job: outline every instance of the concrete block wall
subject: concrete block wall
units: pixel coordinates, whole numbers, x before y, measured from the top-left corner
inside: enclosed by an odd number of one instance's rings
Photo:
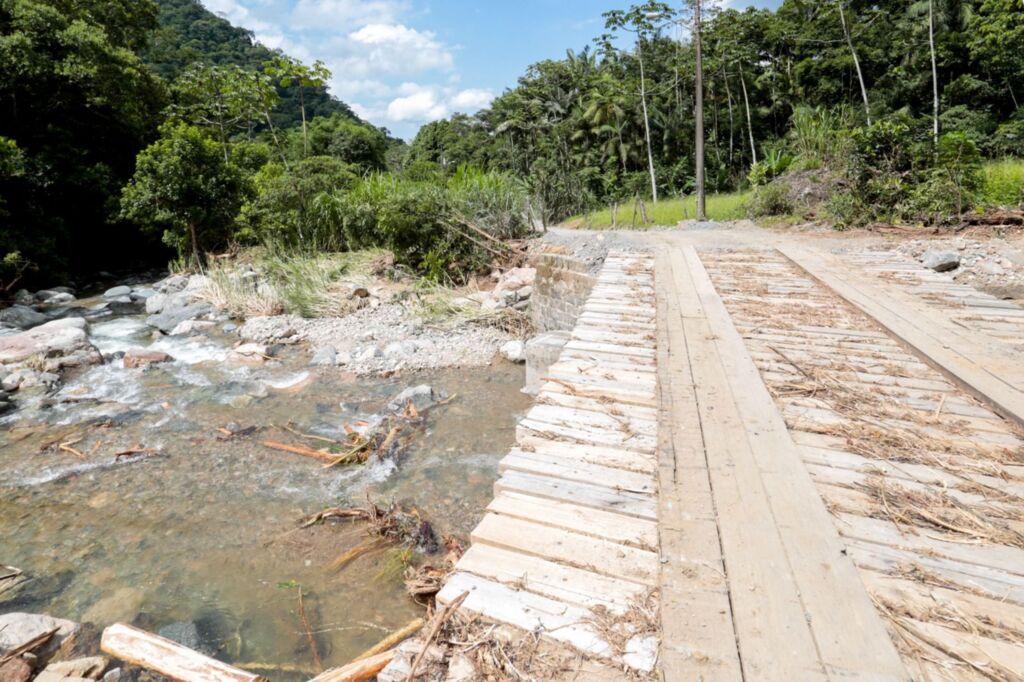
[[[530,315],[537,332],[572,330],[596,281],[596,277],[590,273],[590,268],[587,262],[571,256],[561,254],[543,253],[534,257],[532,265],[537,269],[530,306]]]

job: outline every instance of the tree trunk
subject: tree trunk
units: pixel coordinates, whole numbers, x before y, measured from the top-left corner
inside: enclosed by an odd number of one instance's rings
[[[726,89],[729,119],[729,163],[732,164],[734,153],[734,121],[733,106],[731,96],[731,90],[729,85],[727,69],[723,69],[724,79]]]
[[[648,161],[653,203],[657,203],[658,199],[655,169],[651,141],[649,121],[646,97],[646,92],[644,62],[640,45],[640,38],[638,35],[638,55],[640,67],[641,83],[641,96]]]
[[[307,125],[306,114],[304,104],[304,92],[301,83],[299,86],[300,102],[300,106],[302,121],[302,126],[304,150],[304,158],[308,156],[308,142]]]
[[[701,0],[695,0],[695,22],[694,37],[696,53],[695,74],[695,178],[697,197],[697,220],[706,220],[705,174],[704,153],[704,121],[702,56]]]
[[[740,67],[739,72],[744,100],[747,120],[749,137],[752,155],[752,161],[754,165],[758,162],[750,108],[747,90],[742,69]]]
[[[224,128],[223,122],[219,122],[219,132],[225,163],[229,162],[229,156],[226,135]]]
[[[929,41],[931,56],[931,60],[933,83],[933,136],[936,150],[938,147],[940,132],[940,105],[938,79],[937,64],[935,47],[934,30],[935,25],[934,18],[934,0],[929,0]]]
[[[195,267],[200,267],[202,263],[200,255],[196,226],[194,222],[190,221],[188,225],[190,237],[193,263]]]
[[[267,123],[276,147],[286,170],[289,170],[289,165],[283,149],[281,145],[271,118],[269,110],[264,112]]]
[[[843,31],[854,62],[855,68],[859,83],[866,115],[866,120],[868,125],[872,125],[868,95],[860,65],[859,59],[853,43],[851,35],[847,24],[843,7],[843,0],[837,0]]]

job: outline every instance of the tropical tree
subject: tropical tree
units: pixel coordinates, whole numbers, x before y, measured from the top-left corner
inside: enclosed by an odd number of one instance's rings
[[[278,55],[264,64],[264,72],[283,88],[297,88],[299,93],[304,149],[304,156],[309,154],[306,105],[305,95],[307,89],[323,89],[331,77],[331,72],[321,61],[317,60],[310,66],[304,64],[300,61],[286,55]]]
[[[203,263],[203,254],[224,246],[230,238],[232,224],[250,190],[248,179],[238,167],[223,157],[221,145],[207,137],[200,128],[181,123],[167,123],[161,129],[161,137],[138,155],[136,173],[123,190],[121,200],[121,217],[134,221],[145,229],[162,234],[163,242],[176,249],[181,257],[187,255],[193,265],[198,266]]]

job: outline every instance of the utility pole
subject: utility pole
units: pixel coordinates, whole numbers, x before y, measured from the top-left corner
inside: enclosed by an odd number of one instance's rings
[[[695,95],[695,174],[697,198],[696,214],[697,220],[706,220],[705,174],[704,151],[704,115],[703,92],[702,51],[701,0],[694,0],[694,35],[696,54]]]
[[[935,29],[934,0],[929,0],[929,43],[930,47],[933,85],[933,141],[937,151],[940,134],[940,103],[936,54],[935,43]]]

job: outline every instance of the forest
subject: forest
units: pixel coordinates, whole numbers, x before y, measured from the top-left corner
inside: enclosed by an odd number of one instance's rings
[[[501,239],[523,236],[534,227],[604,210],[604,223],[632,223],[663,222],[696,192],[696,113],[701,112],[710,217],[809,217],[841,228],[883,221],[914,225],[956,222],[969,211],[1018,207],[1024,199],[1024,49],[1024,3],[1020,0],[784,0],[777,11],[720,9],[713,4],[652,2],[604,13],[604,29],[590,44],[529,67],[517,83],[476,115],[461,114],[425,125],[409,145],[363,121],[326,91],[330,71],[320,62],[308,65],[255,43],[251,35],[206,11],[197,0],[0,0],[0,257],[5,255],[0,290],[44,272],[49,281],[78,273],[178,259],[182,265],[203,265],[208,255],[242,244],[305,253],[384,247],[402,264],[438,280],[457,280],[486,265]]]

